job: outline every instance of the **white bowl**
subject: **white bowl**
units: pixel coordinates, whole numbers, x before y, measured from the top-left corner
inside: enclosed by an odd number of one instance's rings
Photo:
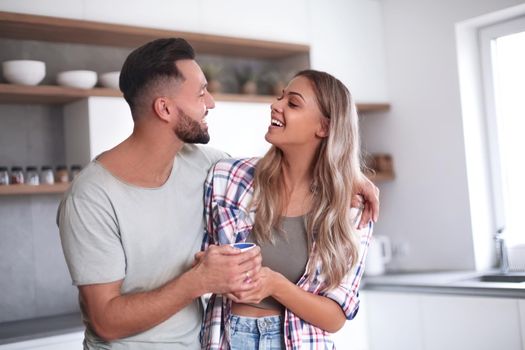
[[[119,83],[120,71],[113,71],[115,72],[110,72],[104,73],[99,76],[99,80],[102,86],[109,88],[115,89],[119,90]]]
[[[57,80],[58,84],[64,86],[84,89],[88,89],[92,88],[96,85],[97,81],[97,73],[93,71],[85,70],[73,70],[71,71],[67,71],[61,72],[57,74]]]
[[[3,73],[4,78],[10,83],[16,84],[27,85],[36,85],[40,83],[45,76],[46,70],[45,63],[41,61],[31,60],[10,60],[2,63]]]

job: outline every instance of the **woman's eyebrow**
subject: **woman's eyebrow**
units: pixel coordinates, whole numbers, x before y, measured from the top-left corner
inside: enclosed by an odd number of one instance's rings
[[[299,96],[303,101],[305,101],[304,97],[299,93],[294,91],[289,91],[288,94],[293,95]]]

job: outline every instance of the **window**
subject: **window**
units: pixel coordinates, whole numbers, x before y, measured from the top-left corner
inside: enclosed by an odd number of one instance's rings
[[[480,29],[479,34],[485,103],[488,147],[492,185],[492,195],[494,207],[494,215],[497,227],[504,227],[505,236],[508,244],[513,245],[525,243],[525,113],[525,16],[486,27]]]

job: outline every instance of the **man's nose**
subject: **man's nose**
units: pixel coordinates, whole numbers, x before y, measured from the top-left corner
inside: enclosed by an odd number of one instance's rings
[[[213,96],[208,92],[206,92],[206,99],[205,101],[207,109],[211,109],[215,108],[215,102]]]

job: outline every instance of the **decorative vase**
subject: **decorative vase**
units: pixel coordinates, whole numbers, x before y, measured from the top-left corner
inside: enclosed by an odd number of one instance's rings
[[[253,95],[257,94],[257,85],[255,81],[249,80],[243,84],[241,90],[242,93],[245,94],[249,95]]]

